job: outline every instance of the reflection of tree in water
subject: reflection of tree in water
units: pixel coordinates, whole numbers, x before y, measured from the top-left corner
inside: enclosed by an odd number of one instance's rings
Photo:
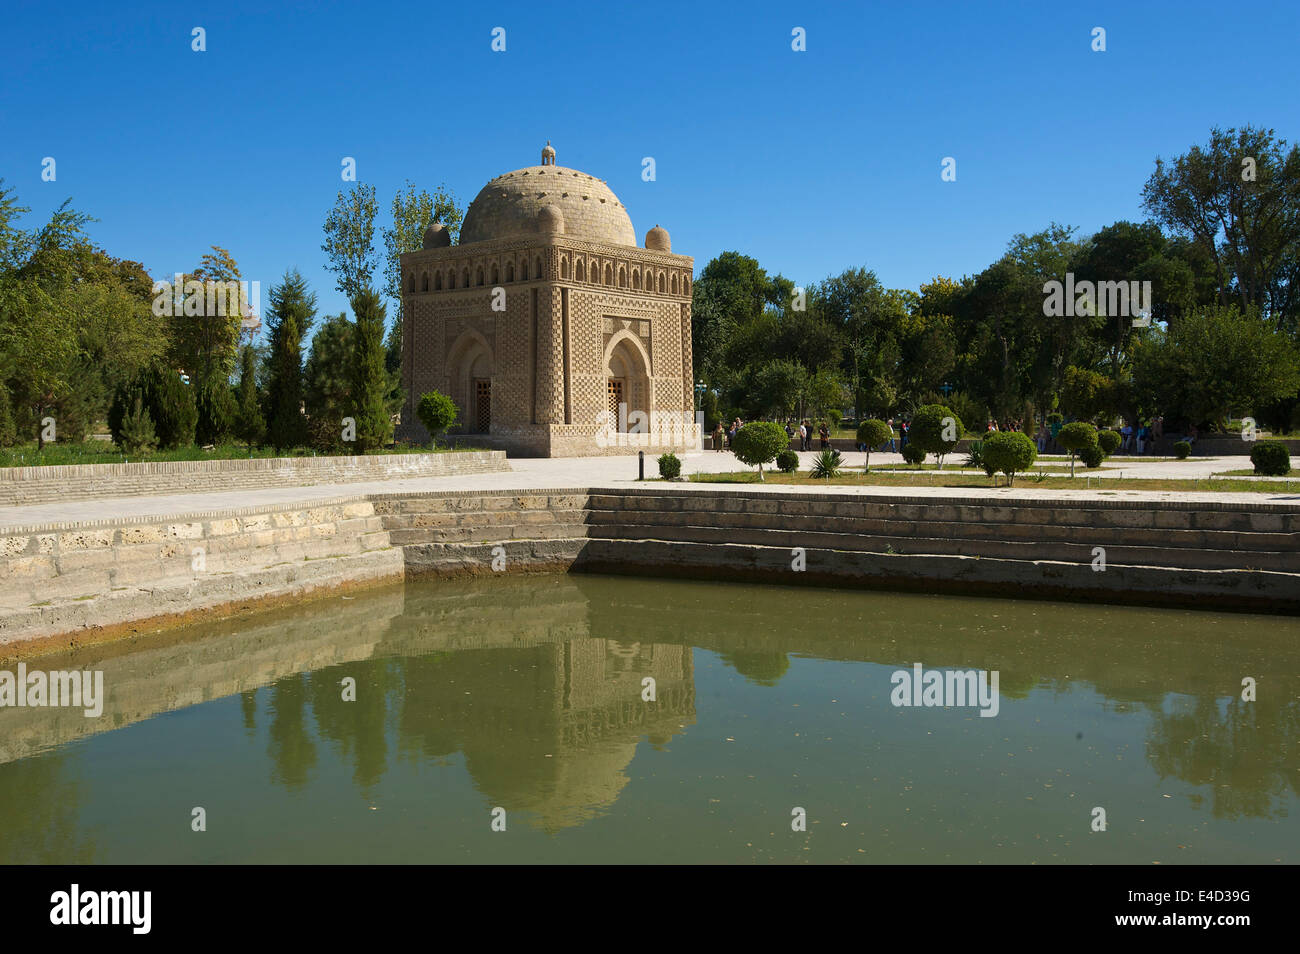
[[[250,735],[255,734],[256,726],[257,704],[256,691],[247,690],[240,693],[240,705],[243,725]]]
[[[302,673],[279,680],[271,688],[270,704],[271,722],[269,729],[268,753],[273,763],[272,779],[291,789],[301,788],[307,783],[310,772],[317,762],[317,750],[306,728],[305,711],[307,700],[307,676]]]
[[[783,652],[755,650],[720,651],[719,656],[748,681],[761,686],[775,686],[788,670],[790,664],[788,655]]]
[[[1162,778],[1173,777],[1209,788],[1212,813],[1216,818],[1277,817],[1285,813],[1278,801],[1300,794],[1300,766],[1296,751],[1296,740],[1300,735],[1300,702],[1277,703],[1265,692],[1258,701],[1248,703],[1234,696],[1223,712],[1218,700],[1209,694],[1197,696],[1188,708],[1171,714],[1155,708],[1147,746],[1147,758]]]
[[[46,754],[0,766],[0,839],[0,864],[89,864],[95,861],[96,846],[93,840],[79,836],[80,796],[79,783],[64,776],[67,759],[60,754]],[[10,823],[15,817],[24,820],[20,826]]]
[[[401,660],[381,659],[321,670],[310,674],[310,699],[319,736],[333,744],[343,762],[352,764],[354,781],[367,799],[387,769],[388,743],[385,732],[389,702],[401,698],[403,681]],[[356,678],[356,701],[343,701],[342,679],[346,677]]]

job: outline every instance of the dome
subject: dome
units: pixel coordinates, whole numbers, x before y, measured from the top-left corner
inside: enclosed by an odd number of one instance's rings
[[[604,182],[584,172],[555,165],[543,165],[516,170],[494,178],[480,191],[467,210],[460,233],[460,245],[506,238],[523,237],[545,232],[556,216],[540,214],[548,207],[558,214],[558,228],[567,236],[581,240],[636,247],[635,231],[625,208]]]
[[[653,250],[667,252],[671,252],[671,244],[669,233],[657,224],[650,230],[646,234],[644,247],[648,250]]]
[[[446,247],[451,244],[450,234],[444,225],[439,222],[434,222],[425,230],[423,238],[423,248],[428,249]]]

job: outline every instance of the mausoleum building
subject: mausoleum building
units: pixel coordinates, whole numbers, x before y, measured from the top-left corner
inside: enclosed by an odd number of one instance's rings
[[[628,211],[604,182],[584,172],[555,165],[555,152],[548,142],[539,165],[506,173],[489,181],[468,207],[456,245],[445,227],[436,222],[427,229],[421,250],[402,255],[403,295],[403,380],[406,391],[399,437],[423,442],[429,437],[414,413],[422,393],[436,389],[451,396],[461,411],[452,433],[474,436],[484,444],[527,456],[569,456],[698,449],[700,437],[695,419],[691,341],[692,257],[672,253],[668,231],[655,225],[639,248]]]

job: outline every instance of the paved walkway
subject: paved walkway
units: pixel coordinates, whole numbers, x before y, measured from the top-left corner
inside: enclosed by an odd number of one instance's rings
[[[510,472],[245,490],[113,498],[96,501],[75,501],[0,508],[0,530],[60,523],[166,516],[283,504],[290,505],[363,494],[472,490],[526,490],[597,487],[624,488],[636,482],[638,457],[630,456],[585,458],[511,459]],[[800,486],[798,491],[869,495],[897,495],[1016,499],[1136,499],[1211,502],[1232,499],[1247,502],[1282,503],[1300,508],[1300,479],[1294,493],[1242,493],[1105,490],[1102,481],[1121,476],[1204,478],[1214,472],[1250,466],[1243,458],[1205,458],[1182,461],[1131,461],[1122,458],[1109,460],[1107,468],[1086,472],[1094,487],[1067,491],[1043,489],[1028,483],[1010,488],[975,487],[959,488],[941,486],[944,474],[934,473],[935,486]],[[683,455],[683,474],[750,470],[729,453],[701,452]],[[788,484],[743,484],[745,490],[778,493],[788,490]],[[872,453],[873,464],[902,463],[899,454]],[[718,485],[680,483],[672,485],[677,491],[706,490]],[[862,454],[851,452],[844,456],[852,469],[862,466]],[[654,457],[646,455],[646,476],[658,476]],[[807,467],[816,454],[804,453],[802,466]]]

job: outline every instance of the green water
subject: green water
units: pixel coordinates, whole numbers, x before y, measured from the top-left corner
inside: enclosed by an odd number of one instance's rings
[[[99,719],[68,709],[0,708],[0,862],[630,862],[1293,863],[1299,860],[1300,623],[1276,617],[586,576],[414,584],[26,663],[30,669],[102,669],[109,699]],[[968,707],[895,707],[890,674],[918,662],[928,668],[998,671],[1001,704],[995,718]],[[1257,701],[1240,700],[1242,678],[1257,679]],[[791,830],[794,808],[806,810],[806,831]],[[193,808],[206,812],[206,831],[192,831]],[[1092,831],[1095,807],[1106,810],[1106,831]],[[356,701],[344,701],[344,679],[355,679]],[[504,809],[505,831],[493,831],[493,809]],[[645,677],[654,679],[655,702],[643,701]]]

